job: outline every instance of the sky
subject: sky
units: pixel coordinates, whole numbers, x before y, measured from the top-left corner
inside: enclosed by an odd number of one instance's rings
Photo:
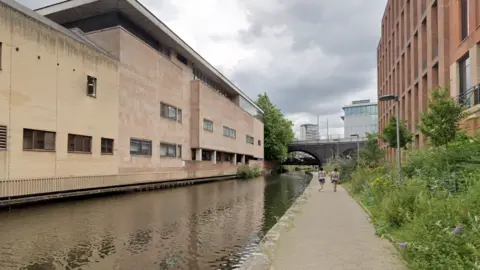
[[[376,100],[376,50],[381,30],[381,20],[387,0],[200,0],[139,0],[170,28],[193,48],[231,80],[254,100],[261,93],[266,92],[272,101],[294,124],[294,131],[298,137],[300,124],[310,123],[317,124],[317,114],[320,120],[320,134],[326,134],[327,120],[330,134],[343,134],[343,122],[340,117],[343,113],[342,106],[349,104],[354,100],[365,99]],[[50,0],[16,0],[32,9],[60,1]]]

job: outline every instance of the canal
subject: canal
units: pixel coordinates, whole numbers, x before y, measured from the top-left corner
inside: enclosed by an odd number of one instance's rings
[[[299,196],[310,182],[310,177],[302,174],[285,175],[262,177],[250,180],[231,180],[157,191],[133,193],[40,205],[0,212],[0,269],[48,270],[54,269],[235,269],[244,260],[265,234],[287,210],[295,198]]]

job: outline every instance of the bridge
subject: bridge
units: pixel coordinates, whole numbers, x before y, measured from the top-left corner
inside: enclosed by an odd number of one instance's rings
[[[308,154],[312,156],[317,160],[318,164],[322,164],[326,163],[329,159],[334,158],[340,156],[352,156],[357,150],[357,143],[360,148],[363,147],[366,140],[366,138],[347,137],[345,138],[324,139],[310,140],[296,140],[288,145],[288,152],[303,152]],[[302,165],[304,164],[296,164],[296,160],[288,160],[289,164]]]

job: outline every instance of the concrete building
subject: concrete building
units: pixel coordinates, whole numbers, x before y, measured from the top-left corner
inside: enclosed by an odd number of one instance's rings
[[[35,12],[11,0],[0,0],[0,184],[0,197],[38,193],[33,187],[16,190],[17,181],[40,178],[48,185],[42,193],[81,188],[91,188],[141,182],[213,176],[235,173],[237,163],[260,163],[263,158],[263,132],[262,111],[254,102],[205,60],[136,0],[78,0],[66,1],[39,9]]]
[[[421,147],[425,145],[426,139],[417,128],[421,113],[427,110],[428,106],[429,90],[441,86],[446,87],[450,86],[451,96],[464,103],[466,99],[457,96],[477,85],[479,76],[477,65],[471,65],[471,61],[477,61],[477,45],[479,34],[477,27],[480,23],[480,4],[474,0],[417,0],[389,0],[386,7],[382,22],[381,38],[377,49],[378,91],[379,96],[390,94],[399,95],[400,119],[408,121],[408,127],[414,134],[414,147]],[[395,113],[396,101],[389,101],[379,103],[379,126],[380,134]],[[469,102],[473,105],[475,98],[470,98]],[[477,121],[469,120],[468,124],[473,124]]]
[[[378,133],[378,118],[377,103],[373,102],[370,102],[370,100],[360,100],[356,101],[353,101],[352,104],[342,107],[345,115],[342,118],[344,122],[344,137],[347,138],[356,133],[360,137],[366,137],[366,133]]]
[[[310,124],[302,124],[300,127],[300,140],[316,140],[318,137],[318,125]]]

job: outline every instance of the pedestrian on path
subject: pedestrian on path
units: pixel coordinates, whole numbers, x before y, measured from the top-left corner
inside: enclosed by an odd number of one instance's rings
[[[319,179],[320,187],[319,191],[321,191],[323,189],[325,181],[327,174],[324,170],[322,166],[319,170]]]
[[[334,169],[330,176],[332,182],[334,187],[334,192],[338,191],[337,190],[337,184],[339,183],[340,179],[340,175],[337,169],[338,168],[334,168]]]

